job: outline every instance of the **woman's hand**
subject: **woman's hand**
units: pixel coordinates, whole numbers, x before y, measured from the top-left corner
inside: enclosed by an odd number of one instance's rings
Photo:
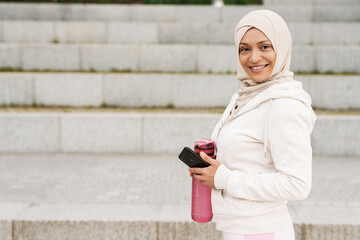
[[[189,168],[189,170],[190,176],[194,176],[194,178],[198,180],[203,184],[209,187],[210,188],[215,189],[214,180],[215,174],[217,169],[221,164],[221,163],[213,159],[203,152],[200,152],[200,156],[202,159],[210,164],[210,166],[205,168]]]

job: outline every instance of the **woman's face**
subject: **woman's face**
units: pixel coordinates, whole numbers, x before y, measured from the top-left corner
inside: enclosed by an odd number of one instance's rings
[[[249,76],[255,81],[259,83],[264,81],[269,78],[275,64],[276,58],[276,54],[270,41],[261,31],[255,28],[250,28],[245,34],[241,40],[239,47],[239,59],[241,64],[246,71]]]

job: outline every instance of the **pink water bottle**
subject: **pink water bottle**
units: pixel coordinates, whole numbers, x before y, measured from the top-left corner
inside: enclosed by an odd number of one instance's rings
[[[213,216],[211,202],[211,189],[201,183],[193,177],[192,178],[192,219],[197,222],[204,223],[212,221]],[[214,141],[207,139],[197,139],[195,143],[194,151],[197,153],[204,152],[211,157],[215,159],[214,150]]]

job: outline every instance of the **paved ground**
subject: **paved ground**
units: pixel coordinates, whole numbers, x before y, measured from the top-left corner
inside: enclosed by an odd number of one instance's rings
[[[33,206],[61,206],[65,207],[102,205],[121,206],[141,206],[145,209],[154,206],[178,206],[182,209],[189,209],[191,198],[191,179],[188,175],[187,167],[177,159],[176,155],[127,155],[65,154],[13,154],[9,155],[1,154],[0,159],[0,204],[19,203],[28,203]],[[311,193],[306,201],[290,203],[290,210],[295,222],[308,222],[346,224],[360,224],[360,157],[322,157],[316,156],[313,161],[313,185]]]

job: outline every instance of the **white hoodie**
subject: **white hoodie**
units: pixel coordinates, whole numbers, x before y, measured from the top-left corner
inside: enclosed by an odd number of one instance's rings
[[[236,101],[238,93],[234,94],[221,119],[216,126],[212,134],[212,139],[216,142],[217,152],[217,160],[222,163],[215,173],[215,184],[216,190],[212,190],[212,205],[215,222],[218,230],[236,234],[259,234],[277,231],[287,227],[293,222],[287,210],[287,201],[304,199],[308,196],[311,186],[312,166],[312,149],[310,143],[310,137],[316,118],[311,106],[310,96],[303,90],[301,82],[294,80],[273,85],[257,95],[246,104],[237,114],[224,124],[223,123],[228,116]]]

